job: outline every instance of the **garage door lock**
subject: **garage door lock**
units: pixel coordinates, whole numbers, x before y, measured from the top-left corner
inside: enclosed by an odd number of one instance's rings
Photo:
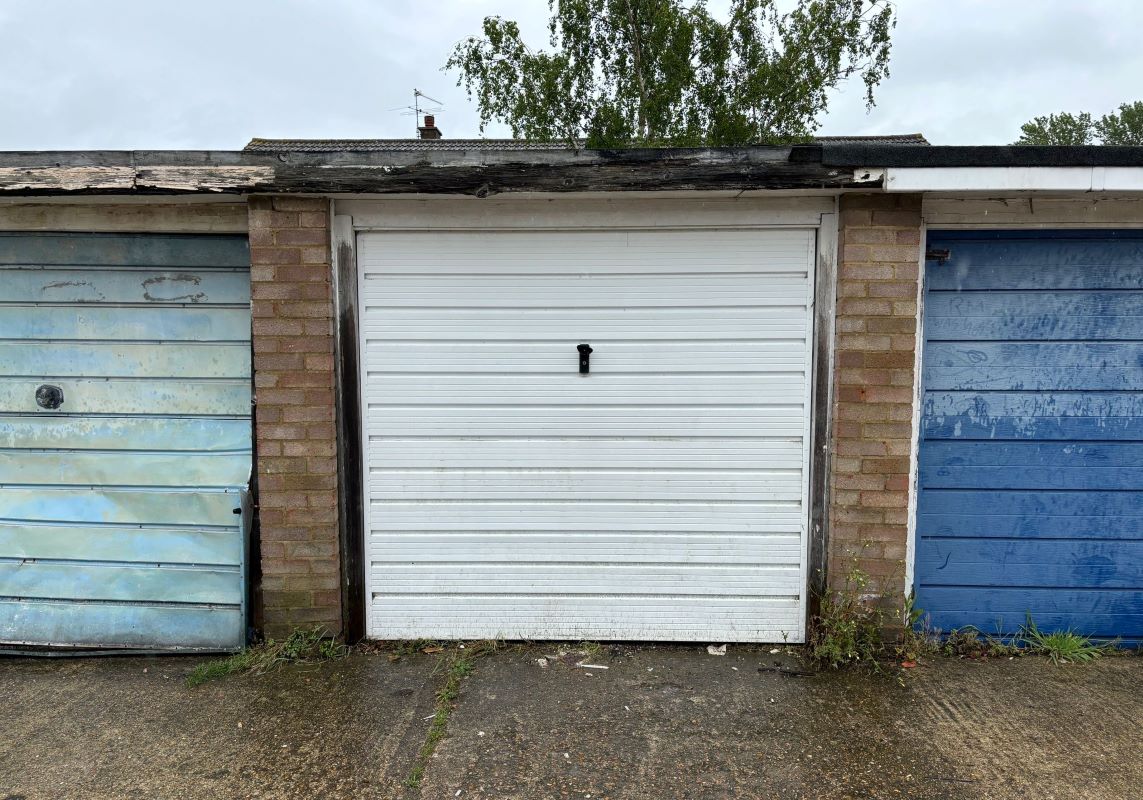
[[[579,374],[588,374],[590,371],[590,355],[594,350],[589,344],[583,343],[577,346],[579,354]]]
[[[45,384],[37,388],[35,394],[35,401],[39,407],[50,410],[58,409],[63,403],[64,398],[62,389],[57,386]]]

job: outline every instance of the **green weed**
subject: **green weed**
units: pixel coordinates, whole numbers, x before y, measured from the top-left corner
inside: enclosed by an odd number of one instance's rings
[[[437,746],[446,733],[450,716],[455,706],[463,680],[474,671],[476,659],[497,651],[501,645],[495,641],[485,641],[454,646],[442,655],[436,668],[444,670],[444,682],[436,694],[435,711],[428,731],[405,783],[408,788],[416,788],[420,786],[426,768]]]
[[[1023,655],[1019,638],[1014,636],[1005,637],[1003,634],[991,635],[984,634],[972,625],[950,631],[941,644],[940,651],[944,656],[974,659],[1009,657]]]
[[[903,629],[895,649],[895,655],[901,662],[917,662],[919,659],[937,654],[940,650],[939,635],[930,627],[927,615],[915,604],[915,594],[911,592],[907,597],[902,612]]]
[[[833,668],[860,663],[875,665],[884,652],[881,630],[883,622],[883,614],[877,607],[867,605],[862,599],[870,580],[869,576],[854,564],[846,574],[842,588],[821,598],[819,614],[812,622],[810,632],[810,657],[815,663]]]
[[[202,663],[195,667],[186,679],[187,686],[192,687],[233,674],[249,672],[259,674],[278,668],[287,663],[310,663],[340,658],[348,654],[350,648],[326,636],[326,630],[320,626],[315,628],[295,631],[282,641],[271,640],[245,649],[228,657]]]
[[[1012,658],[1030,654],[1045,655],[1058,665],[1069,663],[1086,663],[1104,656],[1118,653],[1118,640],[1105,643],[1095,643],[1089,638],[1070,629],[1045,633],[1039,629],[1029,613],[1025,623],[1017,633],[1008,635],[1000,633],[993,635],[984,634],[975,627],[968,626],[950,631],[943,641],[940,650],[943,655],[973,659],[994,658]]]
[[[1055,665],[1070,663],[1086,663],[1102,657],[1115,649],[1117,641],[1101,644],[1093,643],[1090,638],[1077,633],[1071,629],[1056,631],[1045,633],[1040,631],[1029,614],[1020,633],[1020,639],[1031,651],[1048,656]]]
[[[890,647],[882,640],[891,600],[887,594],[873,596],[867,591],[871,583],[870,576],[858,567],[859,557],[854,555],[842,587],[821,598],[818,615],[811,621],[809,633],[809,657],[815,664],[832,668],[863,664],[881,673],[883,662],[891,656],[906,666],[913,666],[920,658],[938,655],[975,659],[992,658],[1011,658],[1031,653],[1045,655],[1055,664],[1086,663],[1108,655],[1119,654],[1119,640],[1099,644],[1071,629],[1046,633],[1039,630],[1029,613],[1025,625],[1015,634],[986,635],[972,625],[952,630],[945,636],[931,624],[911,593],[897,617],[903,628],[895,645]]]
[[[601,652],[602,646],[600,643],[592,641],[583,641],[578,645],[579,650],[585,658],[593,658]]]
[[[446,643],[437,640],[425,639],[418,639],[414,640],[399,640],[388,642],[370,643],[371,652],[386,652],[388,659],[392,662],[415,656],[419,653],[430,655],[442,652],[446,649]]]

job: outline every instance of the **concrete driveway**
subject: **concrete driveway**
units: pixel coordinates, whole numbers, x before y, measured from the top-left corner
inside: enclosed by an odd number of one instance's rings
[[[1143,784],[1143,657],[1110,658],[1089,665],[1056,667],[1039,658],[983,662],[937,659],[905,674],[903,687],[893,678],[857,673],[794,674],[796,659],[764,648],[729,648],[726,656],[711,656],[701,647],[604,647],[586,657],[552,644],[508,648],[480,659],[463,681],[445,733],[416,788],[405,786],[429,731],[448,653],[390,659],[383,653],[358,653],[340,661],[294,666],[260,676],[229,677],[191,689],[184,677],[199,658],[0,659],[0,703],[5,711],[0,746],[0,798],[646,798],[1099,798],[1140,796]]]

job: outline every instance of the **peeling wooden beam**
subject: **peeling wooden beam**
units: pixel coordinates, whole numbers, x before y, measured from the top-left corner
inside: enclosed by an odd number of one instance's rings
[[[257,153],[222,151],[157,151],[62,153],[0,153],[0,196],[119,194],[299,193],[318,194],[452,194],[482,197],[501,193],[528,192],[796,189],[834,189],[854,187],[852,170],[820,164],[820,148],[751,147],[733,148],[598,151],[552,150],[500,151],[479,149],[401,152]]]
[[[257,191],[263,186],[273,183],[276,174],[272,166],[220,166],[198,167],[168,166],[141,166],[136,169],[135,184],[141,190],[157,190],[167,192],[234,192]]]
[[[38,167],[0,167],[0,191],[6,194],[63,194],[84,192],[90,189],[114,193],[129,192],[134,189],[134,170],[129,167],[106,167],[86,166],[66,167],[42,166]]]
[[[194,193],[245,193],[263,190],[274,183],[275,173],[272,166],[80,166],[62,165],[33,167],[0,167],[0,194],[41,195],[74,194],[111,194],[158,193],[171,194]]]
[[[570,165],[520,163],[505,163],[473,166],[447,166],[423,165],[403,167],[339,166],[317,169],[287,165],[278,169],[274,188],[276,192],[394,194],[398,193],[457,194],[484,197],[507,192],[662,191],[677,190],[827,189],[853,187],[852,173],[815,168],[807,170],[807,165],[780,163],[756,165],[674,163],[658,165],[608,164]]]

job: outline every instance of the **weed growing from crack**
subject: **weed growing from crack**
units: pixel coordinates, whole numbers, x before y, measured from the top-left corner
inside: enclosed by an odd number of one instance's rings
[[[809,631],[809,657],[815,664],[832,668],[865,665],[880,673],[884,662],[892,658],[905,667],[913,667],[920,658],[940,655],[970,658],[1011,658],[1028,654],[1046,655],[1054,664],[1085,663],[1119,652],[1120,639],[1100,644],[1071,629],[1045,633],[1040,631],[1028,613],[1026,624],[1015,634],[990,636],[971,626],[955,629],[943,637],[941,631],[933,628],[912,594],[907,597],[896,621],[902,628],[895,644],[891,646],[882,639],[891,615],[887,610],[897,603],[884,589],[878,595],[869,591],[872,578],[859,567],[860,551],[853,555],[841,587],[820,598],[819,614],[811,620]],[[890,579],[881,581],[882,587],[895,583]]]
[[[593,658],[601,652],[602,646],[600,643],[592,641],[581,641],[578,646],[580,651],[585,658]]]
[[[952,630],[940,642],[939,653],[944,656],[974,659],[1001,658],[1013,658],[1028,655],[1045,655],[1056,665],[1071,663],[1086,663],[1105,656],[1120,654],[1118,639],[1102,643],[1095,643],[1088,637],[1069,629],[1046,633],[1041,631],[1028,613],[1025,623],[1017,633],[1005,635],[999,632],[995,635],[985,634],[972,625]],[[939,641],[942,635],[937,631],[935,635]]]
[[[1020,639],[1016,636],[1005,636],[1000,633],[993,635],[985,634],[973,626],[966,626],[961,628],[951,630],[940,645],[940,654],[947,656],[973,659],[1014,657],[1026,654],[1028,650],[1022,648]]]
[[[845,574],[843,586],[837,591],[828,593],[821,598],[819,613],[812,622],[810,633],[810,657],[816,663],[834,668],[861,663],[876,665],[884,650],[881,633],[883,614],[879,608],[865,604],[862,600],[871,578],[854,563]]]
[[[423,778],[425,770],[437,746],[446,734],[449,720],[456,703],[463,680],[472,673],[477,659],[497,651],[500,647],[500,643],[493,641],[457,645],[442,655],[437,666],[437,670],[444,669],[444,683],[436,694],[435,711],[428,731],[405,783],[408,788],[418,788]]]
[[[428,655],[443,652],[446,648],[445,643],[437,640],[427,639],[417,639],[413,640],[401,640],[374,645],[382,651],[387,652],[390,661],[398,661],[404,658],[408,658],[420,653]]]
[[[195,667],[186,679],[187,686],[192,687],[233,674],[249,672],[255,674],[261,674],[289,663],[311,663],[341,658],[348,654],[350,648],[326,636],[326,630],[320,626],[312,629],[297,630],[281,641],[270,640],[245,649],[226,658],[205,662]]]
[[[939,634],[931,628],[928,617],[915,603],[915,593],[911,592],[906,599],[902,612],[903,629],[894,650],[897,659],[903,662],[916,662],[922,658],[936,655],[940,650],[941,644]]]

